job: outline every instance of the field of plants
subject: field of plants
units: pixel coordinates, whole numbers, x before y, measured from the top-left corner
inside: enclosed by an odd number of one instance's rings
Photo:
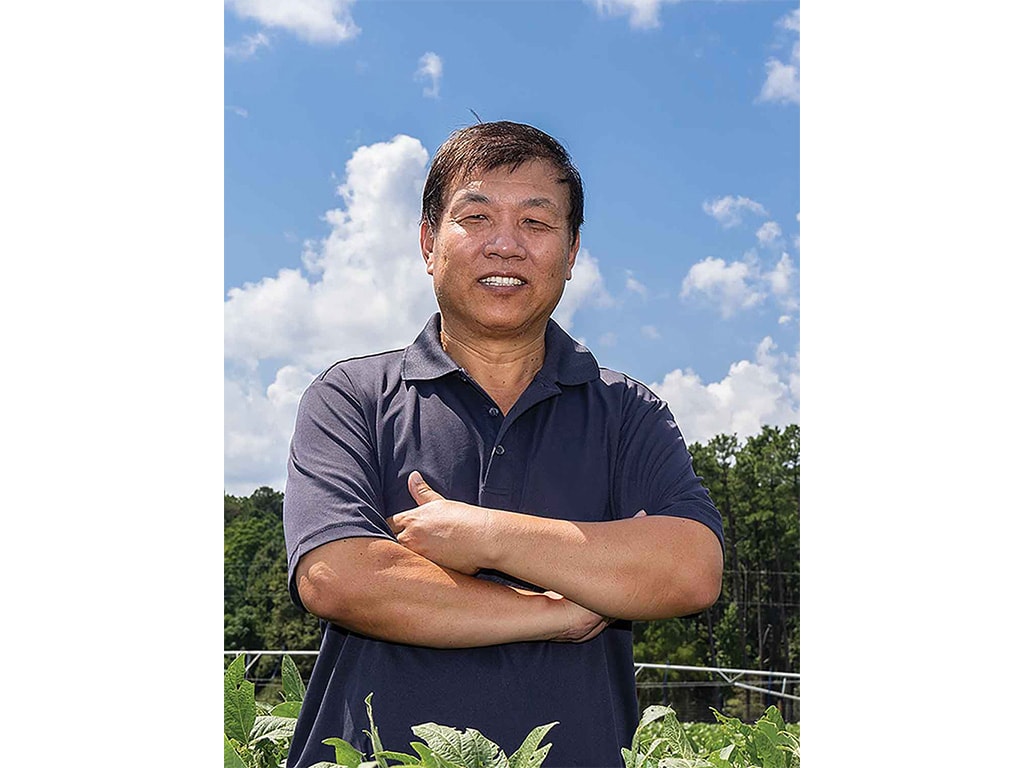
[[[799,724],[786,724],[776,707],[770,707],[751,725],[713,710],[717,723],[680,723],[672,707],[653,705],[646,708],[630,745],[622,748],[623,768],[799,768]],[[511,755],[473,728],[464,732],[432,722],[411,727],[413,735],[422,740],[409,743],[413,754],[392,750],[382,744],[373,722],[372,694],[365,699],[374,753],[366,756],[338,737],[324,742],[335,749],[335,762],[320,762],[312,768],[533,768],[541,768],[551,745],[543,743],[557,723],[538,725]],[[305,690],[302,678],[292,658],[282,657],[280,703],[257,702],[254,683],[245,679],[244,656],[237,656],[227,668],[224,680],[224,768],[278,768],[284,764]]]

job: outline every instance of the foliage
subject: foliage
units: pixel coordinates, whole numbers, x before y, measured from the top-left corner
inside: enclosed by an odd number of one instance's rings
[[[624,768],[799,768],[799,727],[786,724],[776,707],[770,707],[752,726],[714,711],[719,724],[679,723],[673,708],[653,705],[644,711],[629,748],[622,748]],[[552,744],[540,745],[557,722],[535,727],[510,757],[496,744],[471,727],[465,731],[429,722],[411,727],[413,734],[423,740],[410,743],[415,755],[385,749],[373,719],[372,693],[365,699],[373,755],[367,756],[341,738],[331,738],[322,742],[335,750],[335,761],[321,761],[311,768],[541,768]],[[274,707],[255,701],[255,686],[245,679],[244,656],[237,656],[227,668],[224,681],[224,768],[278,768],[285,763],[305,689],[300,673],[289,656],[282,657],[282,701]]]
[[[736,435],[718,435],[705,444],[690,444],[695,472],[702,478],[723,518],[726,551],[721,598],[710,609],[694,616],[634,624],[634,656],[639,662],[790,671],[799,671],[799,520],[800,456],[799,425],[790,425],[783,429],[767,426],[741,444]],[[648,672],[640,681],[654,687],[640,687],[641,705],[670,704],[687,719],[703,717],[711,708],[751,718],[771,701],[747,692],[739,699],[726,699],[724,687],[672,688],[684,679],[678,673],[666,672],[658,686]],[[784,699],[778,703],[792,717],[795,704]]]
[[[283,701],[274,707],[255,701],[255,684],[245,679],[244,656],[238,656],[227,668],[224,681],[224,750],[225,768],[275,768],[284,764],[294,733],[295,726],[305,689],[295,664],[289,656],[282,659]]]
[[[224,563],[224,648],[230,651],[274,649],[287,650],[316,649],[320,642],[319,621],[293,604],[288,591],[286,555],[282,520],[283,494],[264,486],[245,499],[225,494]],[[259,661],[255,672],[259,678],[268,678],[277,673],[274,660],[268,657]],[[300,660],[307,675],[311,671],[310,660]]]
[[[785,724],[777,708],[771,707],[752,725],[747,725],[735,718],[729,718],[714,710],[719,725],[679,723],[672,708],[652,705],[645,710],[630,747],[621,749],[625,768],[799,768],[799,728]]]

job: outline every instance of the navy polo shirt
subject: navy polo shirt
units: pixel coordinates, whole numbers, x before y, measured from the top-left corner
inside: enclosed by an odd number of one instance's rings
[[[544,365],[507,415],[444,351],[439,340],[440,316],[436,314],[409,348],[336,363],[316,379],[301,398],[291,448],[283,509],[291,595],[301,607],[294,576],[300,556],[334,539],[369,536],[394,539],[385,518],[415,506],[406,486],[408,475],[418,469],[431,487],[447,498],[488,507],[576,521],[604,521],[632,517],[638,510],[699,520],[722,538],[721,517],[692,469],[691,459],[668,407],[645,386],[620,373],[600,368],[591,353],[549,320]],[[586,643],[527,642],[468,649],[433,649],[374,640],[325,621],[322,646],[308,685],[287,765],[300,768],[334,757],[322,740],[338,736],[370,755],[364,699],[372,691],[374,715],[385,748],[409,751],[412,725],[428,722],[478,730],[511,755],[533,727],[558,720],[547,739],[553,745],[544,766],[621,767],[620,748],[629,744],[638,721],[630,623],[620,620]],[[477,577],[533,588],[498,572],[482,572]]]

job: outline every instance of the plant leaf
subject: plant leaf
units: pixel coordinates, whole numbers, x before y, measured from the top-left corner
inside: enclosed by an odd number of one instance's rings
[[[523,743],[509,759],[509,768],[538,768],[550,750],[550,743],[542,748],[538,746],[551,728],[558,724],[557,721],[534,728],[527,736]]]
[[[239,685],[245,678],[245,672],[244,655],[238,655],[231,663],[225,672],[225,690],[229,689],[233,690],[237,689]]]
[[[274,707],[269,714],[275,716],[297,719],[301,709],[301,702],[297,701],[284,701]]]
[[[243,744],[248,744],[249,734],[256,719],[255,688],[254,684],[248,681],[242,680],[237,689],[231,690],[226,689],[224,699],[225,723],[224,731],[227,736]]]
[[[305,694],[305,687],[296,665],[290,656],[286,655],[282,657],[282,672],[283,694],[285,701],[303,702]]]
[[[498,745],[488,739],[475,729],[469,729],[462,733],[453,728],[433,723],[426,723],[412,727],[413,733],[424,740],[436,755],[463,768],[508,768],[509,764],[508,759]]]
[[[322,741],[323,744],[334,747],[335,751],[335,762],[348,768],[357,768],[363,761],[363,756],[361,752],[344,740],[339,738],[330,738]]]
[[[226,735],[224,737],[224,768],[248,768],[245,762],[236,750],[234,746]]]
[[[253,745],[263,741],[270,741],[289,740],[293,737],[296,722],[294,718],[265,715],[256,717],[249,735],[249,744]]]
[[[371,702],[373,694],[371,691],[366,698],[365,703],[370,727],[369,731],[364,731],[370,737],[373,750],[373,756],[375,760],[381,768],[389,768],[389,765],[383,755],[384,749],[374,722],[373,718]]]

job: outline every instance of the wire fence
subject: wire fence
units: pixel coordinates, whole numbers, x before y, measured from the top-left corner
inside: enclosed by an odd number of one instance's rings
[[[635,662],[634,667],[638,700],[641,711],[649,705],[658,704],[673,707],[680,720],[694,722],[711,722],[715,720],[712,709],[747,722],[755,721],[768,706],[777,706],[786,722],[800,722],[800,673],[789,672]],[[224,652],[226,665],[240,655],[245,656],[246,678],[256,685],[259,699],[279,701],[281,656],[292,656],[304,681],[308,679],[318,651],[236,650]]]

